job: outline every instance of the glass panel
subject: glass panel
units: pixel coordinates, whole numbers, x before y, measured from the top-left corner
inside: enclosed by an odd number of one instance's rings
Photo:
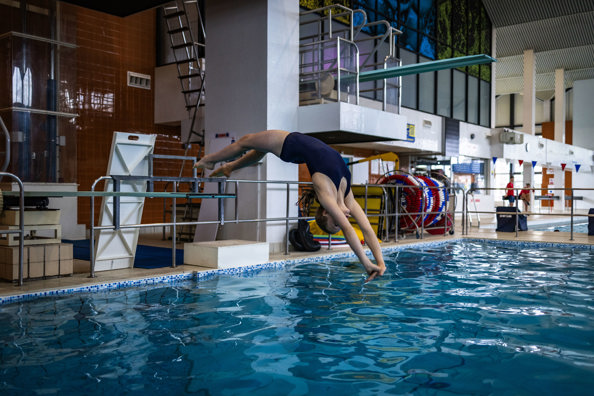
[[[66,98],[68,92],[73,91],[76,83],[76,49],[29,38],[9,34],[0,39],[0,76],[4,77],[0,94],[0,106],[3,110],[0,115],[11,134],[11,142],[9,147],[1,146],[0,151],[4,154],[9,153],[10,158],[8,170],[27,182],[76,182],[76,156],[70,157],[62,153],[76,152],[76,133],[72,117],[54,112],[76,113],[71,104]],[[26,111],[19,110],[26,107]],[[40,29],[37,33],[43,33]]]
[[[437,38],[449,46],[453,45],[452,44],[451,16],[451,4],[450,0],[439,0],[437,8]],[[446,58],[450,56],[442,57],[440,55],[439,59]]]
[[[440,43],[438,46],[438,59],[447,59],[452,57],[452,48],[443,44]]]
[[[419,16],[417,0],[400,0],[400,20],[405,26],[413,29],[418,30],[418,16]]]
[[[478,113],[478,109],[479,103],[478,104],[479,94],[479,87],[478,78],[469,75],[468,80],[468,94],[467,98],[468,108],[468,113],[467,120],[469,123],[478,124],[479,117]]]
[[[396,21],[398,14],[398,4],[397,0],[377,0],[377,10],[379,19],[384,19],[390,21]],[[374,6],[375,0],[369,0],[368,3],[371,3],[371,8],[375,7]]]
[[[467,48],[467,29],[466,4],[466,0],[452,0],[452,45],[457,49],[463,52],[464,56]]]
[[[490,113],[491,109],[490,102],[490,93],[491,87],[489,83],[481,80],[480,83],[480,125],[490,127]]]
[[[438,83],[437,102],[437,114],[448,117],[451,117],[451,91],[452,93],[451,84],[451,70],[441,70],[437,72]]]
[[[430,37],[435,37],[436,31],[436,13],[434,5],[434,0],[420,0],[419,5],[419,30],[422,34],[432,36]]]
[[[421,36],[421,40],[419,52],[423,55],[431,59],[435,59],[436,57],[436,44],[435,40],[427,36]]]
[[[403,33],[399,38],[400,45],[415,52],[418,50],[418,33],[419,17],[417,0],[404,0],[400,2],[399,20],[401,25],[399,28]]]
[[[339,68],[338,72],[340,75],[340,94],[339,101],[350,103],[356,103],[358,95],[359,97],[357,76],[358,68],[358,54],[356,45],[348,42],[339,40],[338,42],[340,47],[339,56]]]
[[[386,111],[394,113],[399,113],[400,109],[400,77],[393,77],[395,78],[386,79]],[[386,67],[389,68],[400,66],[400,61],[395,58],[389,58],[386,62]]]
[[[481,11],[481,44],[480,53],[484,54],[491,55],[491,24],[485,11],[484,6]],[[491,82],[491,65],[480,65],[480,79]]]
[[[398,36],[398,44],[402,47],[416,52],[418,47],[418,35],[417,31],[413,30],[412,28],[408,28],[405,26],[399,26],[398,29],[404,33]]]
[[[453,70],[453,118],[464,121],[465,119],[465,112],[466,108],[465,104],[466,94],[466,75],[458,70]]]
[[[402,98],[401,96],[403,106],[416,109],[417,97],[417,75],[408,75],[402,77]],[[417,63],[417,55],[409,51],[401,49],[400,54],[402,65],[414,64]]]
[[[434,113],[435,109],[435,72],[430,72],[428,73],[423,73],[419,75],[419,110]],[[426,62],[431,60],[424,57],[420,57],[421,62]]]

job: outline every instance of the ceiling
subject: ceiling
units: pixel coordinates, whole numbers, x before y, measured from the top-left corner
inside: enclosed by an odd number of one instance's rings
[[[590,0],[482,0],[483,3],[496,31],[496,94],[500,95],[523,92],[523,51],[530,49],[534,50],[536,74],[535,81],[537,99],[548,100],[554,98],[555,76],[555,69],[564,69],[566,89],[572,88],[575,80],[594,79],[594,1]]]
[[[123,17],[161,5],[170,1],[171,0],[105,0],[99,1],[77,0],[62,0],[79,6],[107,13],[116,16]]]

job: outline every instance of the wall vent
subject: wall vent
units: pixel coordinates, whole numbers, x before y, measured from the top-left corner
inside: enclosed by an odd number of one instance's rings
[[[149,75],[128,71],[127,76],[128,86],[150,90],[151,88],[151,76]]]

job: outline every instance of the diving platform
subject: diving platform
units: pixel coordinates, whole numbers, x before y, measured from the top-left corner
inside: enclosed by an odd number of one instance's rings
[[[242,240],[220,240],[218,241],[196,242],[184,244],[184,264],[219,269],[226,269],[242,267],[265,263],[269,261],[269,244],[265,242],[258,242]]]

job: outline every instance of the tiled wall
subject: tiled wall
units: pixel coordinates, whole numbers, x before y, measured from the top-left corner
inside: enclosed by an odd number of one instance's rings
[[[76,111],[80,116],[76,119],[77,139],[77,179],[80,190],[89,190],[94,180],[106,173],[113,131],[158,134],[155,154],[184,155],[179,127],[158,126],[154,124],[154,90],[127,87],[127,70],[154,76],[156,45],[156,10],[150,10],[122,18],[62,3],[64,17],[75,22],[77,28],[71,32],[76,36],[71,38],[78,46],[76,53]],[[162,220],[162,199],[146,199],[142,222],[158,222]],[[155,164],[155,174],[171,176],[178,176],[181,162],[161,161]],[[88,199],[79,199],[79,223],[88,224],[90,212]],[[184,175],[190,175],[190,166],[186,163]],[[187,155],[196,155],[198,147],[194,147]],[[100,201],[96,203],[96,212],[98,217]]]

